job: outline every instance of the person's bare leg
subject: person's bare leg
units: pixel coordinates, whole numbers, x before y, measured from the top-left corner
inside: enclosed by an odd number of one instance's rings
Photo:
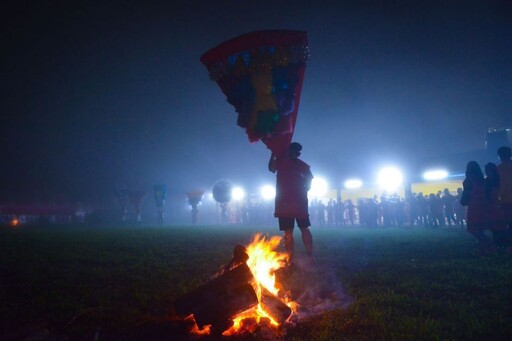
[[[288,263],[291,264],[292,262],[293,255],[294,251],[294,245],[293,232],[293,228],[291,229],[286,229],[284,238],[285,240],[285,245],[286,251],[288,255]]]
[[[309,227],[301,229],[301,233],[304,246],[309,257],[313,257],[313,240],[311,232]]]

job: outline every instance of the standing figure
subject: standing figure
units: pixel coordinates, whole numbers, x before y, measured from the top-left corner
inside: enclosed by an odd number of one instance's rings
[[[453,225],[456,225],[456,222],[454,208],[454,203],[456,199],[456,197],[450,193],[449,189],[445,188],[443,192],[442,200],[443,204],[444,216],[448,225],[451,226],[453,221]]]
[[[494,243],[486,236],[485,231],[486,226],[488,223],[487,215],[488,209],[488,202],[486,197],[484,176],[480,167],[476,161],[469,161],[466,167],[466,177],[463,183],[463,191],[461,200],[461,204],[468,207],[467,212],[467,231],[471,234],[479,241],[479,254],[487,254],[494,253],[495,249]]]
[[[136,216],[136,221],[137,223],[141,223],[142,204],[143,204],[146,195],[146,191],[142,190],[138,190],[136,191],[132,191],[128,193],[129,198],[135,210]]]
[[[457,195],[455,196],[454,207],[455,216],[456,220],[456,224],[460,227],[464,227],[465,222],[467,218],[467,208],[461,204],[461,201],[463,189],[459,187],[458,189],[457,187]]]
[[[504,213],[498,201],[500,184],[500,177],[497,170],[496,164],[492,163],[487,163],[485,166],[485,191],[488,204],[488,208],[487,210],[489,226],[493,235],[494,242],[496,246],[504,249],[509,246],[507,231],[507,225],[505,221]]]
[[[345,222],[345,205],[341,197],[342,196],[339,196],[336,203],[335,208],[335,212],[336,225],[339,226],[344,226]]]
[[[157,224],[162,225],[164,221],[164,206],[167,193],[167,186],[163,184],[161,185],[155,185],[154,188],[154,198],[156,206],[158,211],[157,218]]]
[[[119,186],[121,187],[115,187],[114,189],[114,193],[119,202],[119,203],[121,207],[121,222],[126,223],[128,215],[128,207],[130,199],[129,200],[129,195],[127,189],[123,186]]]
[[[356,206],[351,199],[348,199],[346,203],[346,205],[348,220],[353,227],[356,223]]]
[[[197,224],[198,222],[198,212],[199,214],[198,206],[201,202],[204,194],[204,191],[200,190],[196,190],[187,193],[188,200],[190,207],[191,205],[192,224]]]
[[[285,232],[284,238],[286,250],[288,255],[288,263],[291,264],[293,258],[294,246],[293,232],[295,221],[300,229],[303,243],[305,247],[308,257],[313,260],[313,242],[310,227],[307,192],[309,191],[313,177],[308,164],[298,158],[301,154],[302,146],[296,142],[292,142],[289,146],[287,155],[282,155],[278,157],[272,153],[268,166],[270,172],[277,173],[276,187],[275,210],[274,216],[278,218],[280,230]]]
[[[232,198],[232,191],[233,187],[231,182],[222,178],[221,180],[217,181],[213,187],[212,192],[214,198],[220,206],[221,210],[221,220],[222,224],[227,224],[229,220],[228,217],[228,204]]]
[[[507,232],[509,241],[512,241],[512,158],[512,151],[510,147],[505,146],[498,148],[497,153],[501,162],[501,163],[497,165],[497,170],[499,174],[500,179],[499,192],[499,203],[503,211],[505,216],[505,220],[508,226]],[[512,252],[512,247],[508,247],[508,252]]]
[[[417,197],[418,217],[418,225],[421,225],[425,227],[428,226],[429,201],[428,203],[427,198],[422,192],[419,192]]]
[[[319,200],[318,205],[318,214],[318,222],[319,226],[323,226],[325,225],[325,221],[326,205],[321,201],[323,200]]]

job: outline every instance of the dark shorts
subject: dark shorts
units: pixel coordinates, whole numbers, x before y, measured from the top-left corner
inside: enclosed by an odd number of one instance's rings
[[[279,224],[279,229],[282,231],[289,229],[293,229],[295,224],[295,220],[297,222],[297,226],[301,229],[310,227],[311,224],[309,218],[301,219],[292,218],[284,217],[280,217],[278,218]]]

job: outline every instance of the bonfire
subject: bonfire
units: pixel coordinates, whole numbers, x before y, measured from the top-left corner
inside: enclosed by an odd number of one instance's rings
[[[276,236],[268,238],[256,233],[248,247],[237,245],[234,250],[232,260],[213,280],[185,295],[175,302],[176,311],[182,316],[189,320],[194,320],[195,325],[191,332],[197,334],[203,334],[217,333],[226,336],[235,335],[251,332],[264,325],[276,331],[291,318],[299,305],[292,300],[290,293],[277,282],[276,271],[285,266],[287,255],[276,250],[281,242],[281,237]]]

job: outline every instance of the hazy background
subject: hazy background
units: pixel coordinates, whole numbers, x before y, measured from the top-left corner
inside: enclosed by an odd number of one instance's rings
[[[290,29],[308,31],[311,56],[306,71],[294,140],[304,144],[303,159],[311,165],[314,175],[327,177],[332,187],[338,186],[346,176],[359,174],[369,178],[376,167],[386,162],[407,163],[414,157],[483,149],[486,129],[512,127],[512,11],[508,1],[395,1],[384,3],[380,1],[175,1],[4,1],[1,5],[1,123],[0,201],[7,202],[58,200],[98,203],[113,201],[112,187],[118,185],[149,190],[156,183],[168,183],[170,195],[181,197],[191,189],[209,189],[217,179],[226,178],[252,189],[275,180],[266,168],[269,152],[262,143],[250,144],[243,129],[236,126],[236,113],[198,59],[204,52],[226,40],[250,31],[266,29]]]

